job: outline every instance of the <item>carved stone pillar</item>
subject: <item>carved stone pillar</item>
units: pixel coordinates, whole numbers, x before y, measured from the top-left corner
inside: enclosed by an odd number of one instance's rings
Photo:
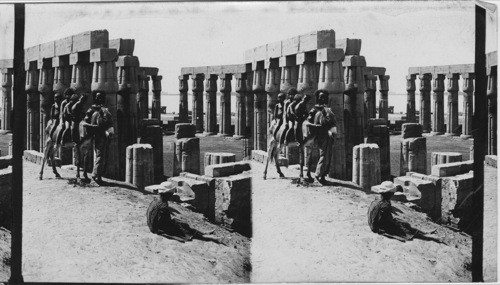
[[[416,110],[415,97],[416,85],[415,83],[416,75],[412,74],[406,76],[407,83],[406,87],[407,93],[407,97],[406,118],[406,123],[416,123]]]
[[[53,88],[54,94],[61,94],[62,97],[65,90],[70,87],[71,81],[71,73],[72,69],[70,65],[70,56],[57,56],[52,59],[52,66],[54,69],[54,73]],[[67,165],[73,163],[73,156],[72,147],[62,147],[59,154],[61,161],[62,165]],[[89,100],[92,101],[92,99]]]
[[[434,77],[432,89],[433,91],[433,102],[434,108],[432,124],[432,130],[431,135],[440,135],[444,134],[445,129],[444,120],[444,82],[445,74],[435,74]]]
[[[344,95],[343,93],[345,89],[344,74],[344,70],[342,64],[344,57],[344,53],[343,49],[332,49],[328,48],[317,50],[317,61],[320,62],[320,66],[318,84],[318,89],[326,89],[329,93],[329,100],[328,105],[332,110],[336,116],[337,124],[336,128],[337,132],[334,137],[330,163],[329,177],[343,180],[347,179],[346,164],[346,157],[344,117]]]
[[[473,104],[474,85],[474,81],[475,73],[462,73],[463,83],[463,111],[464,119],[461,138],[467,139],[472,137],[472,128]]]
[[[298,67],[296,64],[296,58],[295,54],[290,56],[280,57],[279,61],[279,65],[281,69],[280,92],[287,94],[291,88],[297,88],[298,76]],[[299,164],[299,152],[298,147],[294,144],[290,144],[284,148],[284,156],[288,159],[289,164]],[[287,110],[282,110],[285,112]]]
[[[211,74],[205,78],[205,130],[204,135],[214,135],[218,132],[216,130],[217,118],[217,106],[216,102],[217,90],[217,81],[218,75]]]
[[[205,78],[204,74],[192,74],[192,90],[193,94],[192,99],[193,100],[192,105],[192,124],[194,124],[196,128],[196,133],[202,133],[204,125],[203,122],[203,95],[204,87],[203,83]]]
[[[219,90],[221,94],[220,99],[220,111],[221,117],[219,131],[219,136],[232,136],[231,125],[231,86],[232,74],[219,74],[219,80],[220,86]]]
[[[2,89],[2,95],[0,117],[1,122],[0,129],[5,130],[11,130],[12,98],[12,79],[13,69],[9,68],[7,68],[0,70],[2,73],[2,79],[1,83]]]
[[[84,93],[88,95],[84,106],[84,110],[88,110],[93,104],[93,99],[90,95],[91,89],[92,65],[89,61],[90,52],[81,52],[75,53],[69,55],[69,64],[71,65],[71,69],[70,87],[74,89],[76,93],[80,94]]]
[[[279,58],[265,59],[266,78],[265,85],[265,91],[267,94],[267,131],[270,125],[274,119],[274,110],[276,105],[277,99],[277,95],[280,89],[280,81]]]
[[[267,150],[266,116],[267,112],[266,104],[265,83],[265,71],[263,67],[263,62],[258,62],[257,65],[253,65],[252,68],[254,68],[253,75],[253,82],[252,89],[254,97],[254,115],[253,136],[254,150]]]
[[[246,87],[246,94],[245,98],[246,108],[246,134],[250,141],[252,142],[250,144],[252,148],[253,146],[253,137],[254,115],[254,104],[252,87],[253,85],[253,71],[251,72],[247,72],[246,75],[246,79],[245,83]]]
[[[91,87],[92,91],[104,91],[106,94],[106,101],[104,105],[109,109],[113,119],[113,126],[116,132],[110,137],[107,154],[107,162],[104,176],[111,179],[120,179],[118,178],[125,175],[120,173],[119,172],[119,160],[125,160],[125,157],[119,157],[118,144],[118,137],[120,137],[119,129],[117,127],[117,103],[116,94],[118,89],[117,76],[117,72],[115,62],[117,58],[117,53],[115,49],[92,49],[90,53],[90,62],[94,62]]]
[[[363,94],[365,89],[364,84],[364,78],[363,67],[367,65],[364,56],[346,56],[342,64],[346,67],[346,72],[345,76],[346,80],[346,87],[344,93],[344,117],[345,129],[346,165],[347,179],[351,180],[352,170],[352,152],[354,146],[363,143],[364,137],[364,109]]]
[[[379,92],[380,90],[379,111],[379,118],[383,118],[387,120],[388,120],[388,96],[389,86],[388,81],[391,77],[388,75],[381,75],[380,77],[379,75],[380,83],[380,87]]]
[[[161,121],[161,94],[162,88],[161,84],[162,76],[157,75],[151,77],[152,79],[152,90],[153,94],[152,101],[152,118],[157,119]]]
[[[38,87],[39,71],[37,68],[37,61],[26,63],[25,67],[26,73],[26,79],[25,90],[27,94],[27,126],[26,149],[39,151],[40,119],[40,100],[38,91]]]
[[[420,108],[419,123],[421,124],[423,129],[423,133],[429,133],[431,128],[431,108],[430,101],[431,79],[431,74],[419,74],[420,84]]]
[[[143,71],[142,74],[138,74],[138,89],[137,106],[138,112],[137,110],[139,121],[149,118],[149,76],[147,76]]]
[[[368,119],[372,118],[376,118],[376,86],[377,76],[373,75],[365,75],[365,91],[364,95],[365,115],[365,125],[369,124],[368,123]]]
[[[497,66],[492,66],[487,69],[488,84],[487,87],[488,109],[488,132],[487,147],[488,145],[487,154],[490,155],[497,155]]]
[[[43,153],[46,139],[45,131],[47,124],[50,118],[50,113],[51,107],[54,102],[53,81],[54,78],[52,66],[52,59],[45,59],[41,60],[38,60],[39,77],[38,84],[38,90],[40,94],[40,123],[39,127],[40,141],[39,140],[40,151]]]
[[[248,76],[244,73],[233,74],[235,79],[236,105],[236,113],[235,134],[232,136],[237,139],[240,139],[246,136],[246,76]]]
[[[188,123],[188,83],[189,75],[182,75],[178,77],[179,79],[179,90],[180,94],[179,103],[179,122],[182,123]]]
[[[298,72],[297,91],[304,95],[310,95],[311,99],[308,105],[308,109],[311,109],[316,103],[316,99],[313,95],[317,88],[318,78],[316,66],[316,55],[313,51],[313,53],[298,53],[296,57],[296,62],[298,66]]]
[[[453,135],[458,135],[457,129],[458,127],[458,97],[459,85],[458,87],[459,81],[459,74],[447,74],[448,82],[447,90],[448,92],[448,117],[447,130],[446,135],[452,136]]]

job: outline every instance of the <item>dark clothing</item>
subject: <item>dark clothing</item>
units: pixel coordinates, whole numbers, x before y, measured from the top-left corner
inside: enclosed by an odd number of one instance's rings
[[[333,137],[330,135],[329,131],[331,127],[336,126],[336,122],[335,117],[331,109],[322,105],[315,105],[313,109],[309,113],[309,117],[310,121],[313,125],[314,129],[314,134],[315,142],[319,149],[319,157],[318,162],[316,167],[316,171],[315,175],[319,178],[324,178],[328,173],[330,169],[332,148],[334,141]]]
[[[107,108],[106,108],[101,105],[92,105],[91,109],[93,112],[91,118],[91,125],[87,127],[89,127],[94,136],[95,150],[95,160],[93,172],[93,177],[100,178],[104,175],[106,169],[108,148],[109,142],[109,138],[105,131],[109,128],[113,126],[113,122],[110,114]]]
[[[392,207],[390,201],[383,199],[375,200],[371,203],[368,212],[368,223],[370,228],[373,232],[378,233],[381,231],[386,231],[387,228],[393,226],[393,217],[391,211]]]
[[[166,234],[172,236],[178,237],[184,240],[191,240],[197,234],[196,230],[191,229],[189,226],[181,222],[177,221],[171,217],[170,209],[167,202],[165,202],[160,199],[156,199],[150,203],[147,212],[147,223],[149,228],[151,232],[159,235]]]

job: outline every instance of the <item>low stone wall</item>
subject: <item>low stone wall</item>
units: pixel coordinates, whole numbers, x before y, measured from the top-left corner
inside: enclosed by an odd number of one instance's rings
[[[252,150],[251,152],[252,160],[262,163],[266,163],[268,156],[267,152],[262,150]],[[289,160],[280,154],[279,156],[278,154],[278,165],[281,166],[288,167],[289,165]],[[298,153],[298,148],[297,151]]]
[[[41,165],[43,161],[44,156],[43,153],[33,150],[25,150],[23,156],[25,160]],[[62,161],[61,159],[56,157],[54,160],[57,168],[62,166]],[[50,160],[48,160],[46,161],[47,165],[52,166],[52,164]]]
[[[473,160],[467,160],[469,161],[459,162],[449,163],[443,164],[439,164],[432,166],[431,171],[431,175],[441,177],[455,176],[456,175],[468,173],[469,171],[473,170]]]

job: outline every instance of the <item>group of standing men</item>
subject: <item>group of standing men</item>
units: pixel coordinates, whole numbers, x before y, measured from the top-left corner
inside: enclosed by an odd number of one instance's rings
[[[60,146],[71,143],[78,147],[82,142],[90,140],[94,142],[95,152],[94,165],[92,175],[93,180],[99,185],[103,184],[102,177],[106,169],[107,155],[109,140],[113,132],[113,121],[109,110],[104,106],[106,94],[102,91],[97,91],[93,92],[93,104],[88,110],[84,110],[84,105],[88,96],[87,94],[77,94],[73,88],[67,88],[63,94],[57,92],[54,97],[55,101],[51,108],[49,122],[45,131],[48,135],[48,140],[53,140],[56,146]]]

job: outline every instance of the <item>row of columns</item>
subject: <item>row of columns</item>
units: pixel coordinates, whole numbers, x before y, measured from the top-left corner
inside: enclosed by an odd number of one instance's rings
[[[418,76],[420,83],[420,111],[419,122],[423,127],[423,132],[435,135],[458,135],[457,129],[459,125],[458,114],[458,98],[460,73],[436,74],[425,73]],[[473,93],[474,89],[474,73],[462,73],[463,85],[462,89],[464,96],[463,104],[464,122],[462,126],[462,138],[472,138]],[[406,77],[407,83],[407,117],[406,122],[411,123],[416,123],[416,117],[415,96],[416,86],[415,82],[417,75],[412,74]],[[445,130],[444,101],[444,92],[448,91],[448,115]],[[432,92],[432,103],[434,112],[431,119],[431,90]],[[447,80],[445,87],[445,79]]]

